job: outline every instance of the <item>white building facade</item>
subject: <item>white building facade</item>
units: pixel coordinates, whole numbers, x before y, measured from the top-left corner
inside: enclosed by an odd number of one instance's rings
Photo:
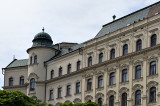
[[[18,59],[13,60],[8,66],[2,69],[4,76],[4,84],[3,88],[7,91],[18,90],[29,96],[35,95],[44,102],[57,105],[62,102],[82,103],[91,101],[99,103],[102,106],[156,106],[160,105],[160,83],[159,85],[160,77],[160,7],[160,2],[156,3],[109,23],[103,26],[97,35],[92,39],[81,44],[63,42],[58,44],[54,44],[50,35],[43,31],[34,36],[32,48],[27,49],[28,59],[16,60]]]

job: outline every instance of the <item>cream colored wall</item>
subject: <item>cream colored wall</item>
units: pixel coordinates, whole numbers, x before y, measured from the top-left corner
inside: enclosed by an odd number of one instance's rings
[[[5,78],[4,76],[5,80],[5,84],[3,85],[8,86],[9,86],[9,78],[12,77],[13,77],[13,85],[19,85],[21,75],[22,76],[24,76],[24,83],[28,82],[27,81],[28,75],[27,77],[28,73],[28,67],[25,67],[21,68],[16,68],[6,69],[5,72]]]
[[[59,102],[64,102],[68,100],[72,102],[77,98],[79,98],[81,101],[81,93],[79,94],[75,94],[76,92],[76,83],[79,82],[80,82],[80,86],[81,84],[82,74],[77,74],[79,75],[74,75],[70,76],[69,74],[70,77],[65,78],[53,81],[49,83],[47,83],[47,97],[46,95],[47,99],[46,99],[47,101],[46,102],[51,104],[55,104],[54,105]],[[67,85],[71,85],[71,96],[66,97],[66,89]],[[61,87],[62,87],[62,98],[58,98],[58,88]],[[49,100],[49,91],[52,90],[53,90],[54,94],[53,92],[54,97],[53,95],[53,100]],[[84,88],[79,88],[82,89]]]
[[[41,47],[38,48],[34,48],[30,50],[29,51],[29,59],[30,59],[31,55],[34,60],[34,56],[37,55],[37,62],[38,63],[29,65],[28,68],[28,75],[29,77],[30,73],[34,73],[38,75],[36,76],[40,77],[36,80],[39,81],[44,81],[45,79],[46,70],[44,66],[44,62],[48,60],[55,55],[55,53],[54,49]],[[30,64],[30,60],[29,61],[28,65],[29,64]],[[32,61],[33,63],[33,60]]]
[[[49,80],[51,75],[50,74],[53,69],[54,71],[54,77],[58,77],[59,75],[59,69],[61,66],[63,70],[62,74],[64,75],[67,74],[67,69],[69,68],[67,68],[70,63],[71,65],[71,72],[77,71],[77,62],[80,61],[81,61],[81,65],[80,68],[84,67],[83,66],[82,61],[82,55],[79,54],[79,52],[75,52],[77,53],[73,53],[72,55],[65,56],[63,59],[63,57],[60,59],[56,59],[48,64],[47,71],[47,80]]]

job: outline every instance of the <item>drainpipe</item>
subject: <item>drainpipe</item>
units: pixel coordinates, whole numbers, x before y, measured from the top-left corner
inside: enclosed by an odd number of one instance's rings
[[[4,76],[4,85],[5,87],[5,75],[4,75],[5,73],[4,68],[2,68],[2,73]]]
[[[46,87],[47,75],[47,65],[44,61],[44,66],[46,70],[45,83],[45,94],[44,103],[46,103]]]

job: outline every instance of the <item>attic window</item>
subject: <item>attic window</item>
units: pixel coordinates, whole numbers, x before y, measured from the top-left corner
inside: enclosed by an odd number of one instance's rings
[[[69,53],[71,51],[73,50],[70,48],[68,48]]]

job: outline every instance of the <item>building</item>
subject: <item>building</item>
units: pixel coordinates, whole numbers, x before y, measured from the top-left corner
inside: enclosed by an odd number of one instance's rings
[[[33,40],[33,44],[31,48],[27,49],[28,59],[19,60],[15,59],[6,67],[2,69],[4,76],[4,84],[3,88],[8,91],[15,90],[19,90],[29,96],[35,95],[44,102],[53,104],[56,106],[61,102],[71,102],[75,103],[92,101],[104,106],[155,106],[160,105],[160,83],[159,85],[160,77],[160,13],[160,1],[154,4],[137,11],[121,18],[104,25],[97,35],[92,39],[81,44],[63,42],[58,44],[54,44],[50,35],[44,32],[44,30],[36,35]]]

